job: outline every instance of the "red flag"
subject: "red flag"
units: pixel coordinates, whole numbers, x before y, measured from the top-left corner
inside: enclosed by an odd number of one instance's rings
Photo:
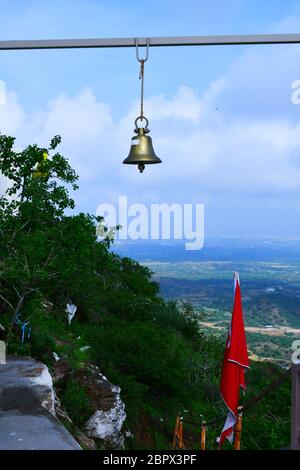
[[[249,365],[242,307],[241,291],[238,273],[235,273],[235,288],[234,303],[231,324],[228,335],[224,356],[220,385],[220,393],[229,411],[227,418],[220,437],[219,445],[220,449],[225,439],[232,441],[233,437],[234,427],[237,419],[239,399],[239,390],[241,386],[245,391],[246,387],[244,374]]]

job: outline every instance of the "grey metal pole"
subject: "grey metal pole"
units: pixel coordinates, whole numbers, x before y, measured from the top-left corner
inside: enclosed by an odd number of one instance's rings
[[[292,399],[291,420],[291,450],[300,450],[300,363],[298,364],[292,364]]]
[[[165,37],[153,37],[149,38],[151,47],[178,46],[194,46],[247,45],[270,44],[296,44],[300,43],[300,33],[294,34],[272,34],[250,35],[233,35],[201,36]],[[27,40],[14,40],[0,41],[0,50],[48,49],[83,48],[106,48],[129,47],[135,47],[135,41],[138,39],[139,46],[146,46],[148,38],[94,38],[96,39],[59,39]]]

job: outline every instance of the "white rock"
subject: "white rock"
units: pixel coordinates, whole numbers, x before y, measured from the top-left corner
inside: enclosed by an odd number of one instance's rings
[[[115,394],[115,401],[112,407],[108,411],[98,410],[90,417],[85,426],[85,431],[89,437],[108,441],[111,447],[117,449],[123,448],[124,444],[124,437],[121,432],[123,424],[126,419],[125,405],[121,399],[120,394],[121,388],[110,384],[112,390]],[[107,379],[99,372],[101,379],[107,381]]]

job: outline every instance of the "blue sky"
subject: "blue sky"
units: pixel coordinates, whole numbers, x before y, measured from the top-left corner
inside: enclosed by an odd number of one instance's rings
[[[300,107],[291,103],[291,83],[300,77],[300,45],[286,46],[159,48],[151,49],[145,72],[146,101],[145,114],[150,118],[150,128],[156,152],[163,160],[163,165],[147,168],[142,176],[134,168],[120,165],[128,153],[134,119],[138,113],[139,82],[134,49],[41,51],[2,51],[0,55],[0,79],[6,83],[7,103],[0,106],[0,130],[17,137],[17,145],[22,146],[33,141],[45,147],[53,134],[60,133],[63,138],[62,150],[81,175],[81,187],[76,197],[78,209],[94,213],[99,203],[117,201],[119,194],[127,194],[130,202],[205,203],[206,235],[223,236],[300,236]],[[267,1],[233,0],[212,2],[188,0],[184,2],[164,0],[145,3],[129,1],[0,1],[1,28],[0,39],[68,38],[73,37],[129,37],[144,36],[300,32],[300,2],[272,0]]]

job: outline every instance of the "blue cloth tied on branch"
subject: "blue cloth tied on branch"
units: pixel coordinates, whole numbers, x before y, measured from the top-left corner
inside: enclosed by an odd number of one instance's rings
[[[26,331],[27,329],[27,339],[30,339],[31,331],[30,321],[23,321],[21,320],[19,314],[16,318],[15,323],[20,326],[21,330],[21,344],[23,345],[24,343]]]

